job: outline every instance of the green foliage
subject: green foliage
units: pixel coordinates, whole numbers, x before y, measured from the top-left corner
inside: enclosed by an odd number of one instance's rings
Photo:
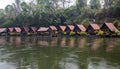
[[[8,20],[6,21],[2,24],[0,26],[3,27],[9,27],[13,24],[12,20]]]
[[[120,29],[120,21],[118,20],[114,20],[113,23],[117,28],[119,31]]]
[[[84,19],[83,20],[81,23],[87,25],[91,23],[93,23],[93,21],[88,18]]]
[[[24,1],[16,0],[15,1],[12,5],[8,5],[4,8],[6,9],[0,9],[0,26],[4,27],[15,26],[21,26],[19,27],[26,26],[44,26],[55,25],[55,26],[59,25],[74,24],[78,23],[88,25],[89,23],[93,23],[93,22],[97,23],[101,23],[105,22],[106,18],[110,18],[110,21],[113,18],[120,20],[120,12],[119,14],[120,8],[120,1],[118,0],[108,0],[110,1],[104,0],[105,4],[102,9],[100,6],[100,0],[91,0],[89,5],[87,5],[87,0],[76,0],[76,4],[72,6],[66,6],[66,4],[68,5],[72,4],[70,2],[71,0],[67,1],[69,0],[37,0],[35,4],[33,1],[32,1],[28,3],[23,0]],[[120,29],[119,25],[120,24],[115,22],[115,25]],[[11,22],[7,21],[10,20],[11,20]],[[61,4],[61,5],[59,4],[60,2]],[[75,3],[75,0],[74,1]]]
[[[115,34],[120,35],[120,31],[119,30],[115,30]]]
[[[100,0],[91,0],[90,3],[91,10],[92,9],[99,9],[100,7]]]
[[[99,30],[97,33],[97,35],[103,35],[105,33],[103,31]]]
[[[77,32],[77,34],[82,35],[86,35],[88,33],[84,32]]]
[[[4,10],[2,9],[0,9],[0,19],[4,17]]]
[[[98,34],[99,30],[96,30],[92,33],[97,34]]]
[[[71,35],[75,35],[75,32],[71,31],[70,34]]]
[[[67,34],[64,30],[63,34],[66,35]]]
[[[95,32],[94,30],[94,34],[99,35],[104,35],[104,32],[100,30],[96,30]],[[106,33],[107,33],[107,32],[106,31]]]

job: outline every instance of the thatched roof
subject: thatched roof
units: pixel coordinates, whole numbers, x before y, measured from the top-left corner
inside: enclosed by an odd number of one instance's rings
[[[31,27],[32,31],[35,32],[37,31],[37,27]]]
[[[106,25],[109,30],[112,31],[116,31],[117,29],[114,25],[113,23],[105,23],[102,25]]]
[[[75,27],[74,25],[67,25],[67,29],[68,27],[70,31],[73,31]]]
[[[100,28],[101,27],[97,24],[90,24],[91,27],[95,30],[99,30]]]
[[[65,31],[66,27],[67,26],[59,26],[60,28],[60,30]]]
[[[15,31],[19,33],[22,31],[20,27],[15,27]]]
[[[37,30],[40,32],[44,32],[49,30],[49,28],[47,27],[41,27]]]
[[[84,32],[86,31],[86,27],[85,29],[84,25],[80,25],[78,24],[75,26],[79,28],[78,29]]]
[[[6,28],[0,28],[0,33],[5,32],[6,32]]]
[[[48,27],[52,30],[57,31],[57,28],[54,26],[50,26]]]

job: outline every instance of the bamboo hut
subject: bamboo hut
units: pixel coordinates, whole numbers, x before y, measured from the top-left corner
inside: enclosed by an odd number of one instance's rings
[[[49,26],[49,35],[52,36],[57,36],[57,28],[54,26]]]
[[[12,35],[15,29],[12,27],[7,29],[7,33],[10,35]]]
[[[66,33],[65,31],[66,27],[66,26],[59,26],[58,29],[58,34],[61,35],[67,34]]]
[[[31,30],[30,29],[29,27],[23,27],[22,29],[22,33],[21,31],[22,35],[30,35]]]
[[[31,32],[32,34],[37,35],[37,31],[39,29],[36,27],[30,27],[32,31]]]
[[[8,28],[0,28],[0,35],[6,35],[7,29]]]
[[[78,35],[83,35],[81,34],[86,32],[86,29],[84,25],[82,25],[76,24],[75,29],[74,27],[74,32]]]
[[[75,27],[74,25],[67,25],[66,29],[65,30],[67,35],[70,35],[75,33],[73,32]]]
[[[95,35],[95,31],[99,31],[100,29],[99,25],[97,24],[90,24],[87,29],[86,32],[91,35]]]
[[[40,27],[37,31],[39,35],[46,36],[47,35],[48,37],[49,33],[49,28],[47,27]]]
[[[19,27],[15,27],[13,32],[15,33],[12,35],[20,35],[22,31],[23,30]]]
[[[114,25],[113,23],[104,23],[101,27],[101,29],[104,33],[105,35],[116,34],[114,33],[118,31],[118,30]]]

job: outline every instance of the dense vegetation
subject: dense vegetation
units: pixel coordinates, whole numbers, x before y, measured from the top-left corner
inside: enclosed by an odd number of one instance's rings
[[[84,24],[86,25],[90,23],[100,23],[98,24],[105,22],[113,22],[120,30],[120,22],[119,24],[120,16],[120,0],[90,0],[89,5],[88,2],[87,4],[88,0],[34,0],[30,1],[29,3],[24,1],[25,0],[15,0],[15,1],[12,5],[8,5],[4,8],[6,9],[0,9],[0,27],[8,27],[21,26],[19,27],[26,26],[41,26],[58,25],[74,24],[78,23],[80,24]],[[71,6],[71,2],[73,1],[76,4],[72,5]]]

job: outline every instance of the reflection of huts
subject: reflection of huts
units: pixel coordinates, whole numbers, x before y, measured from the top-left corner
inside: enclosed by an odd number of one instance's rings
[[[71,48],[75,47],[75,38],[74,37],[70,37],[69,40],[69,45]]]
[[[57,38],[51,38],[50,41],[50,46],[57,46]]]
[[[59,26],[58,29],[59,34],[62,34],[60,35],[67,33],[65,32],[66,26]]]
[[[19,47],[21,43],[21,37],[16,37],[15,40],[16,46]]]
[[[89,34],[94,35],[96,33],[94,32],[100,30],[100,28],[98,24],[90,24],[87,29],[86,32]]]
[[[113,25],[115,24],[109,23],[104,23],[101,28],[101,29],[104,33],[104,34],[108,35],[107,34],[115,33],[116,30],[117,32],[117,28]]]
[[[91,48],[94,52],[95,51],[98,49],[100,49],[98,48],[102,45],[100,45],[101,43],[101,39],[94,39],[91,44]]]
[[[7,30],[7,28],[0,28],[0,35],[5,35]]]
[[[73,25],[67,25],[66,29],[65,30],[67,35],[71,35],[69,34],[74,31],[75,26]]]
[[[85,48],[86,40],[85,38],[77,38],[77,42],[78,48],[82,49]]]
[[[39,35],[47,35],[48,37],[49,33],[49,28],[47,27],[40,27],[37,31]]]
[[[86,31],[86,27],[85,29],[84,25],[82,25],[76,24],[75,29],[74,27],[74,31],[76,34],[80,34],[81,32],[85,32]]]
[[[115,40],[110,39],[105,43],[107,43],[106,50],[106,52],[112,52],[115,46],[115,41],[114,43]]]
[[[39,43],[37,44],[44,46],[49,46],[49,42],[47,41],[41,40],[37,42]]]
[[[57,36],[57,28],[54,26],[49,26],[49,35],[52,36]]]
[[[65,47],[66,45],[66,37],[62,37],[60,41],[60,43],[61,47]]]

